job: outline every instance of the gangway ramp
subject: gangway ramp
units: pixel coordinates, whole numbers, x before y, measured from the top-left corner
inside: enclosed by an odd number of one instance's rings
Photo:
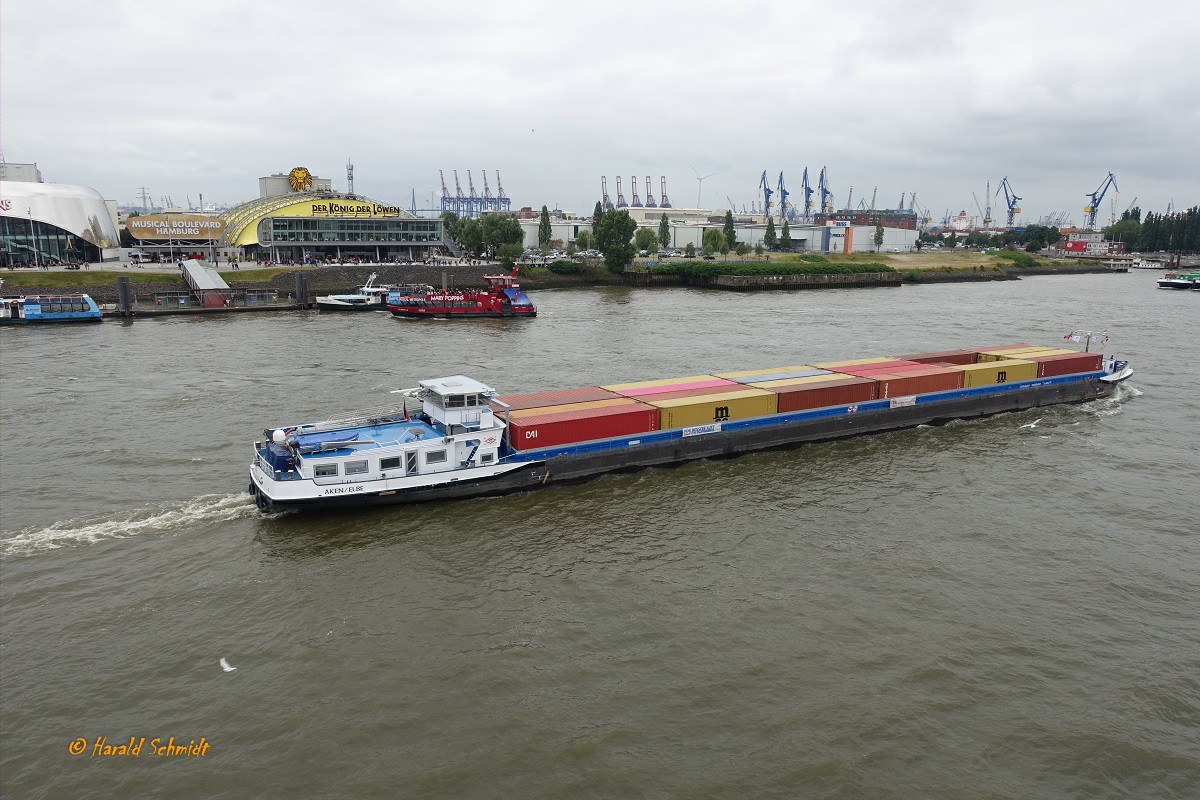
[[[232,290],[214,267],[195,259],[189,259],[178,263],[185,282],[204,307],[220,307],[232,304]]]

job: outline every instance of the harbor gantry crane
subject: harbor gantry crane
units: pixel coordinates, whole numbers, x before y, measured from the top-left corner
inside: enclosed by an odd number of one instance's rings
[[[441,198],[441,208],[442,212],[451,212],[457,214],[457,209],[447,187],[444,175],[444,170],[439,169],[439,174],[441,182],[442,195]]]
[[[645,205],[649,208],[656,208],[658,207],[652,193],[652,185],[650,176],[646,176],[646,198]]]
[[[669,200],[666,189],[666,181],[665,176],[660,176],[661,183],[660,184],[661,188],[660,195],[660,207],[665,209],[673,207]]]
[[[833,202],[833,192],[830,190],[827,178],[827,168],[823,166],[819,176],[818,188],[820,195],[821,212],[825,214],[834,213]]]
[[[498,170],[496,171],[497,193],[497,208],[501,211],[507,211],[511,209],[511,199],[505,193],[502,186],[500,174]]]
[[[778,177],[777,190],[779,194],[779,218],[781,223],[787,218],[790,213],[791,205],[788,201],[788,197],[790,193],[786,188],[783,172],[781,171]]]
[[[981,219],[985,216],[983,209],[980,204],[976,193],[972,189],[972,195]]]
[[[602,176],[601,180],[602,182],[602,209],[605,211],[613,210],[614,207],[610,199],[610,197],[607,191],[606,180],[606,176]]]
[[[902,191],[897,209],[899,211],[905,210],[904,199],[905,193]]]
[[[804,170],[802,178],[802,189],[804,196],[804,222],[812,222],[812,217],[813,202],[811,199],[814,191],[810,184],[807,166]]]
[[[984,218],[983,220],[985,228],[990,228],[993,222],[991,202],[992,196],[990,188],[990,179],[986,184]]]
[[[637,185],[637,180],[636,176],[631,176],[631,183],[632,207],[642,207],[641,199],[638,194]]]
[[[466,199],[462,192],[457,170],[453,170],[456,188],[455,200],[456,212],[459,216],[470,216],[470,210],[466,203]]]
[[[621,182],[621,177],[616,175],[617,198],[616,207],[619,209],[628,207],[628,205],[623,194]]]
[[[1011,229],[1014,227],[1014,219],[1016,214],[1021,213],[1021,209],[1017,203],[1023,198],[1016,195],[1007,176],[1005,176],[998,186],[996,194],[998,196],[1003,191],[1006,200],[1007,212],[1006,228]]]
[[[1085,229],[1091,230],[1095,228],[1095,218],[1100,206],[1102,200],[1110,186],[1119,192],[1113,173],[1110,171],[1105,179],[1097,190],[1087,195],[1090,199],[1089,205],[1085,206],[1083,210],[1088,214]]]
[[[762,191],[764,199],[764,215],[769,217],[771,213],[771,208],[772,204],[771,199],[773,192],[769,185],[766,170],[764,170],[760,178],[760,182],[759,187]]]
[[[481,170],[481,173],[483,181],[483,196],[482,200],[484,210],[497,210],[493,200],[487,180],[486,174],[486,170]]]
[[[470,170],[467,169],[468,183],[470,216],[480,216],[482,209],[482,205],[473,185],[473,181]]]

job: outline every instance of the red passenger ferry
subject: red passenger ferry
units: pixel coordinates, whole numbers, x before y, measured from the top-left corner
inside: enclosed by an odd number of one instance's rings
[[[387,307],[394,316],[401,317],[473,318],[486,317],[536,317],[536,308],[516,282],[517,266],[513,267],[512,275],[482,276],[488,283],[488,289],[432,290],[410,294],[389,293]]]

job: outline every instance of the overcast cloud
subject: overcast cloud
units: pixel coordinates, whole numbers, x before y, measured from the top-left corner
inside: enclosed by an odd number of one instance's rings
[[[854,187],[854,206],[878,186],[878,207],[894,207],[903,190],[939,219],[947,210],[975,212],[972,196],[1007,175],[1019,194],[1026,222],[1062,209],[1081,223],[1085,196],[1114,171],[1121,194],[1106,197],[1101,219],[1133,203],[1156,212],[1200,203],[1200,74],[1195,53],[1200,37],[1200,9],[1184,2],[946,2],[762,3],[322,2],[85,2],[74,0],[10,0],[3,4],[3,156],[11,162],[38,162],[47,180],[88,185],[120,203],[134,202],[142,185],[153,195],[231,204],[257,196],[257,177],[302,165],[344,190],[346,157],[354,161],[357,192],[408,207],[413,189],[422,208],[440,191],[437,169],[474,172],[487,168],[492,189],[497,168],[514,203],[590,212],[605,174],[615,202],[614,177],[638,175],[641,195],[647,175],[665,175],[674,206],[694,206],[701,172],[705,207],[756,200],[759,174],[784,172],[793,200],[801,199],[800,174],[827,166],[839,208]],[[1003,221],[1003,199],[993,201],[994,216]]]

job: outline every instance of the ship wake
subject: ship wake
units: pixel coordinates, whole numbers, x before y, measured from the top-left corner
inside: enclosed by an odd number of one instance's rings
[[[93,544],[103,541],[176,530],[183,527],[258,517],[260,512],[244,492],[226,495],[204,495],[181,503],[161,504],[113,514],[102,518],[80,518],[56,522],[44,528],[30,528],[3,535],[2,552],[5,557],[22,556],[60,548]]]

